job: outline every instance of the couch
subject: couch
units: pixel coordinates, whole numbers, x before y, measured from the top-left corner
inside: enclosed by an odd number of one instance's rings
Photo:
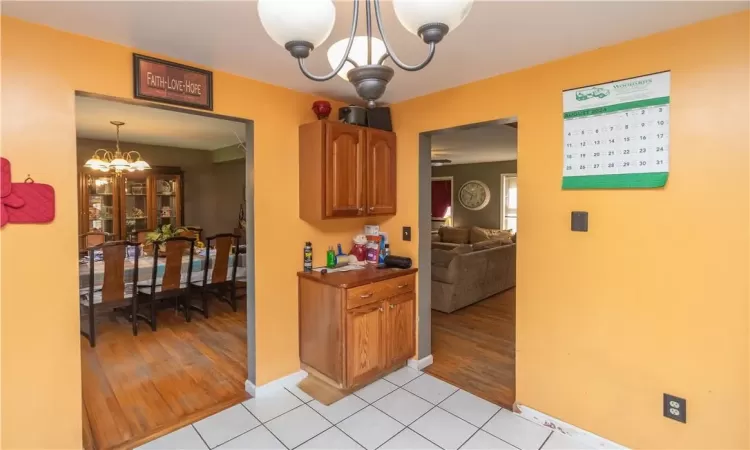
[[[471,227],[467,238],[469,242],[474,238],[475,243],[463,243],[464,238],[457,239],[463,242],[445,242],[435,239],[432,244],[432,259],[431,263],[432,277],[432,309],[448,313],[472,304],[515,286],[516,262],[516,245],[513,237],[508,233],[488,233]],[[439,235],[441,239],[445,238],[449,241],[453,241],[456,235],[464,235],[463,231],[456,233],[452,230],[444,230]],[[480,240],[482,234],[486,237]]]

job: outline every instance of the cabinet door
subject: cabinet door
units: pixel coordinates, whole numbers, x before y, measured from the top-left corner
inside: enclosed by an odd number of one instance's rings
[[[347,311],[346,329],[347,337],[346,343],[347,347],[347,386],[350,387],[370,381],[382,371],[385,362],[384,333],[383,319],[384,313],[383,302],[377,302]]]
[[[182,226],[181,207],[181,176],[173,174],[157,174],[152,175],[154,195],[152,201],[152,220],[154,224],[152,228],[161,227],[159,226],[170,224],[176,227]]]
[[[121,239],[119,232],[120,230],[118,185],[116,177],[112,175],[98,175],[94,173],[84,175],[83,197],[81,205],[88,209],[82,213],[85,220],[84,226],[81,228],[83,232],[96,231],[100,231],[113,234],[113,239]]]
[[[395,296],[386,301],[386,330],[387,352],[387,367],[397,363],[401,363],[415,355],[415,297],[413,292]]]
[[[127,174],[121,176],[123,187],[121,202],[123,213],[121,214],[122,222],[123,238],[136,240],[134,237],[139,231],[152,230],[148,221],[148,218],[150,206],[148,185],[146,176],[142,174]]]
[[[367,132],[368,137],[367,148],[367,211],[369,215],[384,214],[396,214],[396,137],[394,133],[372,129]]]
[[[325,217],[336,217],[359,216],[364,214],[364,156],[365,134],[363,129],[350,125],[333,122],[328,122],[326,127],[324,193],[325,197]]]

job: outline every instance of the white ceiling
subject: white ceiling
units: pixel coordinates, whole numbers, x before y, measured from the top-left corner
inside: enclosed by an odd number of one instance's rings
[[[476,1],[466,21],[438,45],[436,57],[426,69],[411,74],[397,69],[383,100],[386,104],[396,102],[627,40],[748,8],[748,1],[725,2],[719,1],[606,1],[592,2]],[[3,14],[147,51],[162,54],[296,90],[348,100],[355,99],[353,88],[344,80],[337,77],[325,83],[310,82],[298,70],[296,60],[268,37],[260,25],[255,1],[128,1],[120,2],[98,1],[12,1],[4,0]],[[398,56],[407,63],[419,62],[426,53],[426,45],[399,25],[389,1],[383,1],[384,26]],[[333,43],[347,36],[351,20],[352,2],[336,1],[336,24],[330,38],[309,59],[308,66],[316,75],[329,71],[325,53]],[[365,34],[364,11],[360,11],[361,19],[357,34]]]
[[[432,136],[431,159],[447,159],[451,161],[448,165],[517,160],[517,129],[510,126],[491,123],[493,124],[484,124],[466,129],[454,129]]]
[[[107,100],[78,96],[76,100],[76,134],[80,138],[115,140],[116,128],[109,121],[119,121],[127,123],[120,128],[120,140],[126,142],[205,150],[213,150],[238,144],[238,138],[245,142],[245,124],[238,122],[191,114],[183,113]]]

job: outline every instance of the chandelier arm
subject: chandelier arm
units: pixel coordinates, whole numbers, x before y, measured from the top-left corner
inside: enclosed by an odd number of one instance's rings
[[[356,68],[357,67],[359,67],[359,64],[355,61],[352,59],[348,57],[346,60],[350,63]]]
[[[359,2],[355,0],[354,5],[352,19],[352,23],[349,40],[343,56],[337,67],[333,71],[326,75],[320,76],[315,75],[308,71],[304,63],[304,58],[298,57],[299,68],[306,77],[314,81],[326,81],[331,79],[339,73],[349,58],[350,53],[353,43],[357,28],[358,22]]]
[[[420,70],[429,64],[434,57],[436,44],[434,42],[430,42],[429,47],[429,52],[427,58],[421,63],[414,65],[408,65],[404,63],[395,55],[388,42],[382,23],[382,18],[379,0],[372,0],[374,4],[376,21],[378,30],[383,40],[386,50],[387,55],[391,58],[396,65],[403,70],[410,71],[416,71]],[[383,57],[380,58],[384,61]]]
[[[372,65],[372,31],[371,4],[370,0],[366,0],[366,24],[367,46],[367,65]]]

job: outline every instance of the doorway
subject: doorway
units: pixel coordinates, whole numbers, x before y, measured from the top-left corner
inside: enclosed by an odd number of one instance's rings
[[[508,118],[420,134],[419,226],[419,299],[430,299],[419,303],[419,340],[418,359],[427,372],[488,401],[510,409],[515,401],[515,290],[517,211],[517,119]],[[451,179],[450,202],[434,198],[436,180]],[[435,221],[435,203],[441,211],[449,207],[451,211],[442,221]]]
[[[132,448],[250,398],[245,387],[255,385],[255,340],[253,170],[253,121],[164,105],[76,92],[76,120],[79,178],[79,253],[81,272],[81,354],[83,405],[83,439],[85,449]],[[138,306],[105,305],[106,286],[115,271],[124,278],[125,298],[138,297]],[[136,164],[117,172],[86,164],[90,160],[113,159],[99,148],[113,152],[119,148],[127,162],[144,161],[149,168],[139,171]],[[104,247],[121,241],[137,244],[123,247],[124,263],[113,264]],[[177,278],[172,289],[176,295],[167,295],[167,274],[176,271]],[[184,246],[174,258],[168,245],[177,243]],[[88,301],[90,289],[97,300]],[[170,244],[167,238],[178,237]]]

